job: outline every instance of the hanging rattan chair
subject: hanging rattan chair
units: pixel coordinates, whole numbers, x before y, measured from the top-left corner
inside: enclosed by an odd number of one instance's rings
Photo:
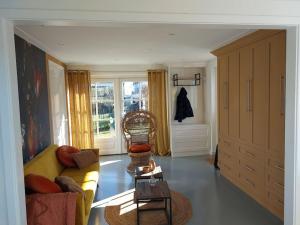
[[[154,115],[148,111],[142,110],[138,110],[140,111],[129,112],[125,115],[121,122],[121,126],[124,137],[126,142],[128,154],[131,159],[131,161],[127,168],[128,172],[133,173],[135,172],[135,168],[139,166],[144,166],[148,165],[152,154],[155,148],[156,130],[157,130],[156,123],[156,119]]]

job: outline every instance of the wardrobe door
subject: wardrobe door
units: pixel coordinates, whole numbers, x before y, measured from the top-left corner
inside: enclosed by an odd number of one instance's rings
[[[241,141],[248,143],[252,143],[252,111],[251,106],[252,98],[251,100],[252,70],[252,51],[251,47],[247,46],[239,50],[239,84],[239,137]]]
[[[252,139],[252,143],[264,151],[267,149],[268,135],[268,116],[269,94],[269,64],[268,45],[268,41],[259,41],[252,46],[253,56],[253,75],[250,87],[251,91],[251,95],[250,112],[252,112],[252,118],[253,128],[252,133],[253,137]]]
[[[218,59],[218,66],[219,72],[218,70],[219,76],[219,128],[220,136],[223,137],[228,137],[228,119],[229,99],[228,92],[229,88],[228,79],[228,57],[226,56],[220,56]]]
[[[228,112],[229,120],[229,127],[228,131],[229,133],[229,137],[236,138],[238,137],[238,120],[239,114],[238,116],[239,107],[238,109],[239,101],[239,85],[238,70],[237,72],[238,67],[237,52],[235,51],[228,55],[228,78],[229,88],[228,92],[229,96],[229,108]]]
[[[271,38],[269,43],[270,51],[270,109],[269,120],[270,118],[269,127],[269,149],[272,155],[279,155],[284,162],[284,141],[285,135],[284,131],[285,127],[285,68],[285,45],[286,43],[285,32],[282,32]]]
[[[267,157],[267,174],[266,185],[267,183],[266,195],[269,209],[283,220],[284,218],[284,159],[285,119],[285,49],[286,41],[285,32],[282,32],[269,39],[270,70],[269,78],[270,80],[270,87],[269,110],[270,108],[269,117],[269,147]]]

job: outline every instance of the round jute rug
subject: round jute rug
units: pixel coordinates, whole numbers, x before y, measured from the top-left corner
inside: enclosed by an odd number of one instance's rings
[[[136,225],[136,205],[134,202],[134,196],[133,191],[120,196],[111,201],[108,206],[105,207],[105,219],[109,225]],[[185,225],[192,216],[192,208],[191,204],[187,198],[181,194],[175,191],[171,191],[172,201],[173,225]],[[160,211],[148,211],[140,213],[140,225],[168,225],[166,215],[161,209]],[[142,208],[155,207],[163,207],[163,203],[159,202],[152,203],[143,204]]]

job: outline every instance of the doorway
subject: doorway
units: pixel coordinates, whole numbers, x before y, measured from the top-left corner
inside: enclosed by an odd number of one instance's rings
[[[296,125],[295,121],[297,112],[295,104],[298,93],[296,86],[297,71],[295,70],[297,63],[296,59],[298,55],[296,45],[299,42],[298,37],[298,28],[291,27],[290,32],[290,38],[288,41],[290,44],[288,52],[290,53],[289,59],[289,63],[290,67],[287,66],[288,70],[289,78],[286,85],[293,88],[288,89],[287,98],[287,111],[291,118],[286,127],[286,130],[288,130],[290,135],[287,142],[291,150],[287,155],[288,156],[286,161],[289,162],[288,169],[284,172],[289,175],[287,180],[289,184],[289,190],[286,190],[287,196],[289,201],[286,204],[286,211],[289,215],[286,224],[292,224],[292,216],[290,216],[294,214],[294,204],[298,200],[293,198],[295,194],[294,190],[295,186],[291,185],[296,183],[295,176],[296,161],[296,157],[293,157],[297,155],[295,150],[297,146],[295,140]],[[3,99],[1,99],[4,104],[2,105],[8,105],[7,110],[4,114],[3,118],[8,118],[4,116],[10,113],[17,116],[17,112],[13,113],[12,106],[16,103],[12,103],[8,101],[4,101],[8,97],[14,96],[13,94],[12,90],[9,89],[10,85],[7,85],[7,89],[3,87],[4,93],[8,88],[9,94],[8,96],[3,95]],[[7,76],[5,76],[6,80],[4,80],[2,87],[10,82],[12,80],[16,77],[9,78],[8,75],[15,75],[13,65],[8,66],[8,61],[4,61],[2,64],[6,66]],[[12,134],[18,133],[19,128],[15,124],[16,128],[13,133],[11,128],[8,133],[7,131],[5,137],[10,137],[14,135]],[[11,35],[11,29],[12,25],[4,20],[4,24],[8,23],[8,26],[2,29],[5,31],[7,30],[9,31],[7,36]],[[15,152],[10,153],[4,153],[15,158]],[[4,168],[12,168],[16,163],[11,165],[13,166],[4,165]],[[5,50],[3,54],[5,56],[9,55],[7,49],[3,49]],[[9,180],[9,184],[16,182],[13,180]],[[3,141],[5,147],[10,145]],[[223,23],[229,23],[229,20],[224,20]],[[8,120],[7,123],[12,124],[12,120]],[[2,123],[1,127],[5,127],[6,123]],[[19,146],[19,142],[18,141],[16,144],[9,144]],[[19,174],[20,170],[19,168],[17,172]],[[4,40],[4,43],[9,42]],[[12,56],[8,59],[11,60]],[[14,101],[16,98],[14,97]]]
[[[121,131],[120,124],[122,119],[126,113],[139,110],[148,110],[148,83],[146,78],[128,78],[124,79],[114,78],[109,79],[93,79],[91,85],[92,120],[93,121],[94,141],[94,146],[100,149],[100,155],[106,155],[121,154],[127,152],[126,144]]]

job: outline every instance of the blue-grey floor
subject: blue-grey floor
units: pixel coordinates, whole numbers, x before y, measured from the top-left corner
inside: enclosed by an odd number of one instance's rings
[[[203,157],[183,157],[179,158],[163,157],[156,157],[155,160],[162,168],[164,172],[164,177],[168,182],[170,188],[184,194],[191,201],[193,209],[193,216],[188,225],[282,225],[282,222],[220,175]],[[105,202],[108,198],[133,188],[134,186],[132,177],[126,171],[126,166],[128,165],[129,159],[127,155],[118,155],[116,156],[105,156],[101,157],[101,167],[99,185],[94,201],[98,206],[92,208],[89,221],[89,225],[107,225],[104,216],[104,204],[98,204],[97,203]]]

